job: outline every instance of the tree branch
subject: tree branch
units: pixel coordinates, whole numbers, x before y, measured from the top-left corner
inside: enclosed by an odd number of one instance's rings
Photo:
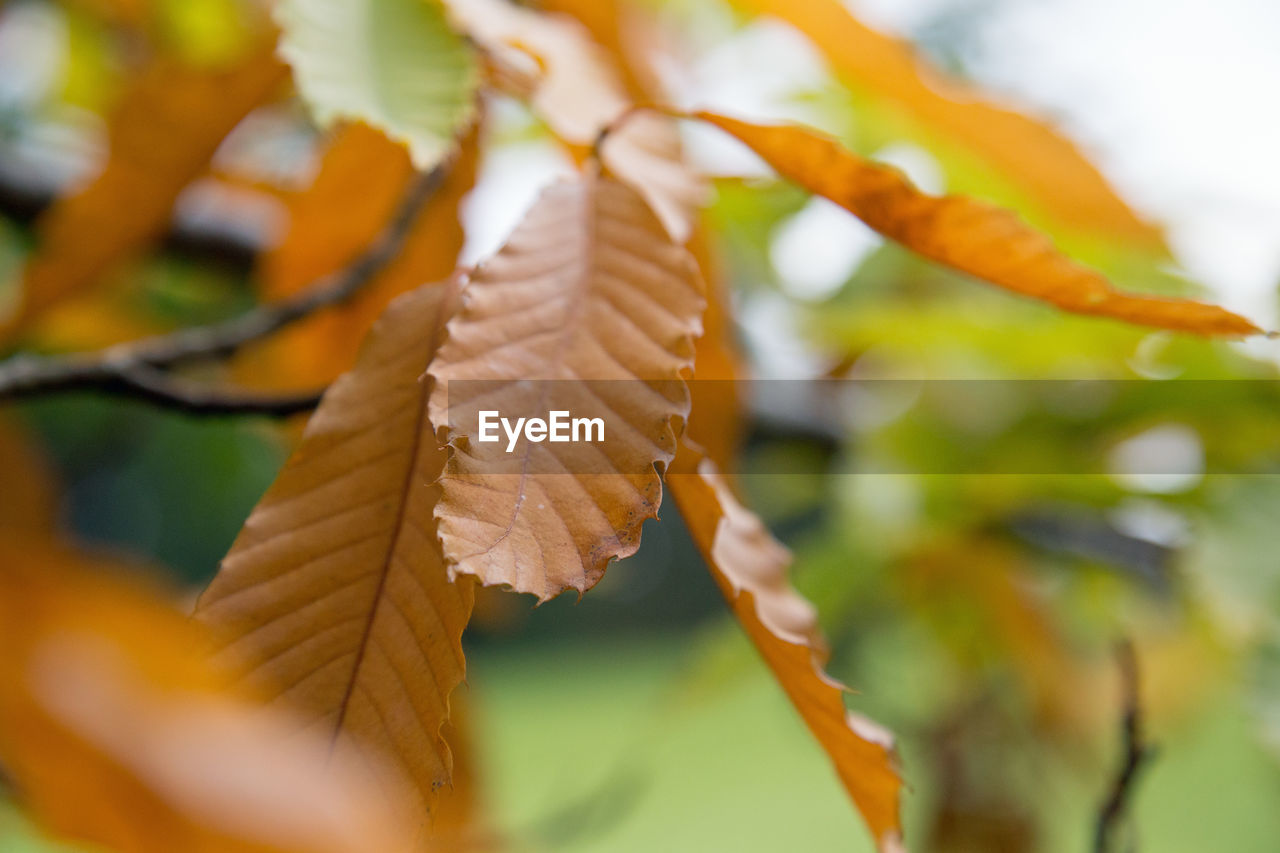
[[[420,210],[440,185],[449,166],[444,165],[414,178],[390,224],[368,250],[348,266],[288,300],[259,306],[230,320],[123,344],[92,353],[57,356],[18,355],[0,363],[0,401],[77,390],[92,390],[124,395],[194,413],[252,413],[285,415],[315,407],[319,392],[287,397],[269,397],[245,392],[207,388],[171,377],[164,369],[196,361],[228,357],[246,344],[266,338],[280,329],[319,310],[341,304],[353,297],[399,254]]]
[[[1123,755],[1108,793],[1099,809],[1096,823],[1094,847],[1095,853],[1110,853],[1117,849],[1116,832],[1125,814],[1139,771],[1154,753],[1154,749],[1144,741],[1139,690],[1139,675],[1136,657],[1132,644],[1126,638],[1116,649],[1117,660],[1120,670],[1123,696],[1122,731]]]
[[[90,390],[147,402],[189,414],[206,415],[261,415],[275,417],[285,417],[317,408],[324,389],[293,394],[269,394],[237,389],[226,389],[186,380],[155,368],[144,365],[138,365],[117,372],[105,380],[100,378],[80,386],[80,390]],[[76,389],[76,385],[63,385],[57,390],[66,391]]]

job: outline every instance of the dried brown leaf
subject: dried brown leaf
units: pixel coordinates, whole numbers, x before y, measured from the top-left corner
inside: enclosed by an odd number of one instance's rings
[[[1224,309],[1191,300],[1129,293],[1117,290],[1099,272],[1080,265],[1058,250],[1046,236],[1026,225],[1011,212],[971,198],[955,196],[933,197],[918,190],[896,169],[861,158],[824,135],[795,124],[757,125],[702,111],[696,117],[715,125],[746,144],[782,175],[846,208],[875,230],[927,258],[1019,294],[1038,299],[1074,313],[1108,317],[1139,325],[1213,336],[1243,336],[1261,332],[1253,323]]]
[[[711,461],[686,441],[681,443],[680,454],[667,478],[668,487],[712,575],[748,635],[805,722],[832,761],[845,788],[863,816],[881,850],[900,850],[899,790],[900,781],[895,768],[890,736],[875,724],[846,710],[843,695],[847,689],[824,673],[826,650],[812,605],[791,588],[787,576],[791,555],[773,539],[758,518],[739,503]]]
[[[440,554],[432,512],[440,490],[433,485],[445,458],[425,417],[429,383],[423,378],[456,300],[456,286],[428,285],[397,300],[375,326],[355,368],[331,386],[304,433],[302,443],[250,517],[197,608],[197,619],[213,628],[222,643],[216,658],[249,670],[246,684],[282,705],[300,710],[330,741],[363,743],[396,760],[417,789],[414,821],[425,822],[436,790],[450,780],[451,756],[440,729],[448,716],[449,696],[465,674],[460,638],[474,604],[471,580],[450,581]]]
[[[701,446],[723,471],[732,472],[743,429],[741,387],[736,381],[746,376],[747,368],[735,344],[728,288],[704,212],[688,233],[687,245],[706,284],[708,306],[704,316],[704,331],[695,344],[695,382],[691,383],[691,416],[686,430],[691,440]],[[621,75],[630,96],[638,102],[660,103],[666,99],[657,72],[655,22],[629,0],[545,0],[540,8],[572,16],[588,30],[593,40],[607,51]],[[658,197],[683,200],[678,204],[686,209],[698,208],[704,200],[698,185],[690,185],[675,174],[671,188]],[[616,130],[605,146],[606,156],[616,144],[627,148],[637,143],[627,135],[643,131],[630,125],[645,118],[646,112],[634,112],[622,122],[620,139]],[[669,144],[676,146],[663,156],[669,160],[680,160],[678,141],[672,137]],[[661,174],[660,159],[655,157],[654,176]],[[646,196],[652,205],[662,201]],[[678,210],[663,219],[678,216]]]
[[[688,414],[689,398],[683,377],[690,368],[705,298],[689,253],[673,243],[645,202],[630,188],[612,179],[590,175],[546,189],[500,253],[477,271],[464,292],[464,306],[448,325],[448,339],[430,369],[436,383],[429,414],[437,430],[448,429],[454,449],[441,482],[443,494],[436,510],[444,550],[455,573],[474,575],[486,584],[505,584],[545,600],[567,589],[586,590],[601,577],[609,560],[635,552],[643,520],[656,514],[662,489],[654,464],[665,465],[674,455],[678,423]],[[509,454],[502,443],[479,443],[476,402],[503,415],[545,417],[553,409],[607,421],[604,443],[523,443]]]

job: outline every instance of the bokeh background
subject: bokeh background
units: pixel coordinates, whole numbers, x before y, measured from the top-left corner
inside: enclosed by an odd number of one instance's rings
[[[1280,562],[1275,543],[1280,477],[1209,474],[1215,470],[1277,471],[1277,342],[1210,343],[1073,317],[962,281],[888,245],[838,208],[771,179],[755,160],[708,132],[688,131],[691,155],[719,177],[712,209],[744,347],[758,378],[1099,379],[1166,382],[1176,403],[1180,379],[1216,380],[1158,417],[1095,394],[1047,399],[1038,383],[1002,382],[998,405],[951,405],[918,397],[827,418],[814,403],[753,395],[740,473],[744,493],[796,555],[796,583],[818,606],[834,652],[830,671],[857,690],[849,703],[898,733],[905,774],[907,835],[914,850],[1085,850],[1119,756],[1120,682],[1113,648],[1124,637],[1138,649],[1144,718],[1158,751],[1138,783],[1131,830],[1144,850],[1275,850],[1280,836]],[[1132,288],[1205,295],[1276,329],[1280,260],[1280,130],[1273,99],[1280,86],[1280,5],[1262,0],[848,0],[863,21],[912,41],[936,65],[1054,123],[1087,152],[1135,209],[1165,228],[1169,257],[1112,235],[1065,230],[1016,187],[927,129],[908,125],[835,77],[805,39],[780,21],[744,19],[718,0],[648,2],[673,48],[666,79],[675,101],[758,118],[795,118],[833,132],[859,151],[896,164],[928,190],[979,192],[1014,207],[1076,255]],[[617,564],[581,602],[564,597],[540,608],[510,594],[483,595],[469,638],[468,686],[484,802],[494,826],[535,850],[869,850],[866,834],[821,753],[728,616],[670,506],[634,558]],[[196,419],[84,394],[8,407],[33,431],[65,491],[61,521],[77,538],[144,559],[194,593],[204,584],[287,453],[297,426],[256,418]],[[234,314],[253,302],[249,262],[280,235],[280,202],[254,184],[298,185],[315,169],[317,138],[295,104],[260,109],[223,146],[216,175],[187,191],[176,210],[181,238],[106,294],[53,313],[40,332],[46,348],[93,346]],[[0,7],[0,296],[16,287],[34,216],[52,193],[93,173],[102,155],[102,115],[118,93],[130,37],[92,4],[11,0]],[[486,158],[465,208],[468,262],[491,254],[543,184],[573,167],[535,119],[513,100],[489,103]],[[235,49],[237,0],[152,0],[153,34],[200,58]],[[1010,435],[1032,422],[1036,440],[1016,448],[1035,475],[935,475],[939,453],[978,461],[1009,450]],[[46,850],[14,812],[0,809],[0,850]],[[1178,459],[1182,474],[1151,477],[1141,459]],[[0,490],[24,487],[0,470]]]

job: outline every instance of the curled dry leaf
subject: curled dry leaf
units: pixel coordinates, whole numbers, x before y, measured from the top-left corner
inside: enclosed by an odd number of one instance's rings
[[[809,728],[833,762],[841,780],[883,850],[900,850],[899,793],[901,784],[894,763],[890,736],[875,724],[846,710],[843,695],[847,689],[824,673],[826,652],[813,607],[788,584],[789,553],[773,539],[759,519],[739,503],[711,461],[686,441],[681,443],[680,454],[667,477],[668,487],[711,574],[748,635]]]
[[[0,544],[0,712],[0,757],[13,784],[18,802],[54,835],[125,853],[256,851],[276,853],[355,853],[367,850],[409,851],[412,833],[370,788],[373,784],[394,798],[399,777],[344,750],[332,754],[324,741],[300,734],[298,721],[228,693],[225,682],[198,656],[199,634],[191,623],[148,590],[112,578],[115,566],[104,566],[52,544]]]
[[[24,328],[54,304],[89,287],[120,264],[134,257],[160,236],[169,223],[173,204],[185,186],[205,171],[220,142],[248,112],[268,99],[286,79],[285,67],[276,60],[270,45],[264,45],[235,67],[225,70],[190,68],[163,58],[153,61],[132,84],[108,121],[108,158],[101,172],[86,186],[54,204],[37,225],[38,247],[24,270],[22,297],[14,314],[7,320],[0,318],[0,331]]]
[[[331,741],[364,743],[397,761],[416,787],[415,821],[424,824],[436,790],[450,780],[451,756],[440,730],[448,716],[449,696],[465,674],[460,640],[474,601],[471,580],[450,581],[440,553],[432,513],[439,491],[434,484],[445,459],[425,416],[429,384],[423,377],[456,299],[456,286],[427,285],[395,301],[375,326],[355,368],[331,386],[308,425],[302,443],[250,517],[215,578],[198,603],[196,616],[220,638],[216,659],[248,669],[247,684],[282,705],[299,710]]]
[[[653,17],[645,13],[649,11],[625,0],[542,0],[538,6],[546,12],[566,14],[577,20],[590,34],[595,43],[606,50],[612,58],[628,91],[636,99],[657,98],[662,94],[656,67],[658,60],[656,48],[656,23]]]
[[[466,32],[485,50],[518,63],[518,54],[524,54],[536,61],[538,84],[532,98],[534,107],[555,132],[569,142],[589,146],[604,126],[628,107],[629,103],[607,58],[577,23],[564,16],[542,14],[503,0],[447,0],[447,7],[457,26]]]
[[[450,717],[443,730],[451,749],[453,765],[451,782],[447,789],[442,789],[432,820],[430,847],[431,853],[480,853],[503,850],[506,846],[488,818],[481,780],[478,776],[478,734],[475,730],[474,703],[467,691],[456,691],[451,701]]]
[[[706,286],[708,304],[704,316],[704,329],[695,346],[695,380],[690,386],[692,406],[686,434],[705,451],[723,471],[732,472],[743,429],[741,384],[736,381],[747,375],[747,367],[736,346],[727,285],[704,212],[688,235],[687,244]],[[658,103],[666,100],[657,71],[659,49],[656,22],[636,5],[625,0],[544,0],[541,8],[570,15],[586,27],[594,41],[608,51],[634,100]],[[623,139],[612,136],[606,145],[606,155],[614,144],[632,145],[626,137],[629,126],[650,113],[641,111],[630,114],[622,124]],[[684,207],[696,208],[704,201],[700,194],[685,195]],[[681,188],[673,186],[667,197],[680,198]],[[682,154],[677,150],[665,156],[677,160]]]
[[[502,0],[447,0],[456,22],[487,50],[501,57],[517,52],[533,57],[537,64],[532,100],[534,108],[558,136],[584,151],[596,142],[602,131],[618,123],[601,150],[601,161],[614,175],[629,184],[649,202],[673,238],[682,243],[690,233],[694,211],[703,202],[707,188],[683,161],[677,125],[665,116],[643,113],[618,121],[633,104],[609,58],[578,22],[565,15],[539,13]]]
[[[1243,336],[1261,332],[1253,323],[1222,308],[1190,300],[1128,293],[1115,289],[1100,273],[1077,263],[1058,250],[1046,236],[1026,225],[1009,211],[970,198],[954,196],[934,197],[917,190],[897,169],[860,158],[826,136],[795,124],[759,125],[701,111],[695,115],[738,138],[784,176],[846,208],[872,228],[925,257],[1008,290],[1047,302],[1072,313],[1108,317],[1139,325],[1211,336]]]
[[[1047,124],[998,105],[978,91],[923,61],[909,44],[884,35],[862,24],[842,0],[731,0],[738,7],[754,14],[775,16],[800,30],[825,56],[838,75],[871,96],[894,104],[923,125],[968,148],[1033,195],[1036,201],[1066,225],[1160,249],[1164,245],[1159,230],[1137,216],[1075,145]]]
[[[674,240],[684,242],[690,238],[696,212],[707,199],[707,188],[701,178],[685,163],[677,126],[666,117],[650,111],[636,111],[619,115],[601,146],[600,159],[607,170],[636,189],[652,208]]]
[[[444,172],[438,188],[414,219],[401,252],[348,302],[305,318],[245,354],[238,365],[244,383],[275,388],[320,388],[351,367],[371,326],[394,298],[427,282],[445,280],[453,271],[464,240],[458,205],[474,185],[478,158],[477,130],[464,137],[452,161],[439,167]],[[376,239],[391,220],[414,174],[407,151],[378,131],[357,123],[340,129],[326,151],[313,185],[289,199],[290,225],[283,241],[263,258],[260,269],[264,297],[271,300],[291,298],[351,262]]]
[[[437,430],[447,430],[453,447],[436,510],[442,544],[454,571],[547,599],[567,589],[586,590],[601,577],[609,560],[635,552],[643,520],[656,516],[662,485],[654,468],[673,459],[678,428],[690,409],[685,374],[690,370],[704,302],[701,283],[688,252],[674,244],[643,200],[632,189],[612,179],[590,175],[546,189],[500,253],[477,271],[464,292],[463,308],[448,324],[448,338],[430,369],[436,382],[429,415]],[[521,442],[509,453],[507,441],[479,442],[479,412],[484,408],[508,417],[544,417],[557,410],[604,421],[604,442]]]

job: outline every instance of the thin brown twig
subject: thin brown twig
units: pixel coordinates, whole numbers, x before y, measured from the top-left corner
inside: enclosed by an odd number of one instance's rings
[[[319,392],[275,398],[238,390],[207,388],[171,377],[165,369],[197,361],[225,358],[249,343],[266,338],[287,325],[324,308],[340,305],[354,296],[400,253],[418,213],[442,182],[447,164],[417,176],[406,192],[391,223],[369,249],[348,266],[286,301],[261,305],[233,319],[110,347],[98,352],[57,356],[19,355],[0,363],[0,401],[78,390],[91,390],[128,396],[194,413],[250,413],[285,415],[315,407]]]
[[[1154,754],[1154,748],[1145,741],[1140,700],[1139,670],[1136,656],[1131,642],[1124,638],[1117,647],[1116,655],[1121,677],[1123,708],[1121,722],[1123,752],[1121,760],[1107,794],[1099,809],[1095,826],[1094,853],[1113,853],[1117,848],[1117,832],[1125,815],[1140,770]]]
[[[289,394],[271,394],[236,388],[223,388],[189,380],[146,365],[137,365],[117,372],[105,380],[97,378],[80,388],[119,397],[143,401],[188,414],[205,415],[260,415],[274,417],[285,417],[316,409],[325,389]],[[58,391],[76,390],[76,385],[63,385]]]

